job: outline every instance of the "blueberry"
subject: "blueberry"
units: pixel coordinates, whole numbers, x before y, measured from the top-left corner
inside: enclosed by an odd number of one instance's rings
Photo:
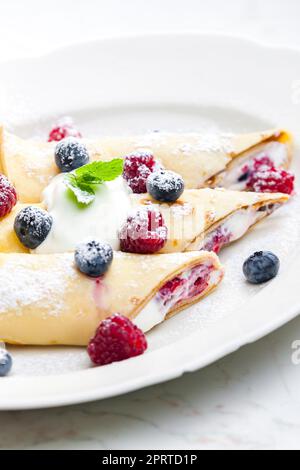
[[[12,358],[10,354],[4,349],[0,349],[0,377],[3,377],[7,375],[10,371],[12,367]]]
[[[242,174],[241,175],[238,179],[238,182],[243,182],[247,180],[250,176],[251,172],[250,174],[250,171],[248,171]]]
[[[83,242],[78,245],[75,252],[75,262],[79,270],[83,273],[88,275],[92,277],[98,277],[104,274],[108,269],[112,262],[113,258],[113,250],[109,244],[100,242],[95,240],[88,240],[90,241]]]
[[[251,283],[255,284],[259,284],[264,283],[274,278],[278,273],[280,265],[280,262],[277,256],[271,252],[267,251],[259,251],[261,252],[256,252],[252,255],[244,262],[243,269],[244,274],[247,280]]]
[[[55,150],[55,162],[59,169],[63,172],[69,172],[86,164],[89,162],[89,155],[86,146],[79,140],[73,137],[69,137],[62,140],[56,145]]]
[[[184,182],[181,176],[177,173],[170,171],[160,170],[152,173],[148,178],[146,184],[148,193],[156,200],[163,202],[174,202],[180,197],[184,190]]]
[[[17,236],[22,244],[26,247],[32,249],[36,248],[45,240],[51,229],[53,220],[49,213],[42,209],[32,206],[28,206],[20,211],[16,217],[14,224],[14,229]]]

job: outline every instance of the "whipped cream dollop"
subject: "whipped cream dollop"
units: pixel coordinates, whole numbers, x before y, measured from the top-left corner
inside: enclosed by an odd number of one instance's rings
[[[106,182],[98,186],[95,190],[95,199],[90,205],[78,205],[75,200],[73,195],[64,182],[65,174],[58,174],[51,182],[44,191],[43,196],[43,200],[47,210],[53,218],[53,224],[50,232],[44,241],[34,252],[39,254],[48,253],[56,253],[69,251],[73,251],[79,242],[92,237],[100,240],[109,243],[114,250],[119,249],[118,230],[126,218],[132,207],[130,196],[130,190],[121,176],[112,181]]]

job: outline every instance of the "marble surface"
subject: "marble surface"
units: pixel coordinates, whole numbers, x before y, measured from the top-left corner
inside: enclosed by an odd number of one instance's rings
[[[0,449],[132,449],[136,448],[201,449],[300,449],[300,366],[292,362],[292,343],[300,338],[300,317],[292,322],[266,338],[246,347],[211,366],[178,379],[123,396],[91,404],[47,410],[19,412],[0,412]],[[68,43],[127,33],[151,31],[213,31],[241,35],[273,44],[300,46],[299,14],[300,4],[299,0],[207,0],[200,2],[196,0],[125,0],[54,0],[41,3],[37,0],[12,0],[1,3],[0,60],[39,54]]]

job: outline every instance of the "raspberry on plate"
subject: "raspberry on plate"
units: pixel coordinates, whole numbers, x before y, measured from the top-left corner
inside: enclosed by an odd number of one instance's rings
[[[119,232],[120,245],[121,251],[134,253],[147,254],[151,254],[159,251],[165,245],[167,238],[167,228],[161,213],[157,210],[153,208],[143,208],[137,210],[135,214],[129,216]]]
[[[14,187],[5,176],[0,174],[0,217],[3,217],[10,213],[12,209],[15,205],[17,201],[17,196],[16,191]]]
[[[95,365],[104,365],[123,360],[143,354],[147,347],[147,341],[143,332],[128,318],[117,313],[102,321],[99,326],[94,337],[91,340],[87,349],[90,358]]]
[[[48,138],[48,142],[55,141],[59,141],[67,137],[74,137],[81,138],[82,136],[80,132],[75,128],[73,121],[70,117],[62,117],[57,123],[50,132]]]
[[[127,182],[130,187],[134,193],[143,193],[147,192],[146,185],[146,181],[149,176],[158,166],[152,154],[144,153],[136,153],[125,157],[123,171],[123,177]]]
[[[266,156],[260,158],[256,158],[253,163],[253,168],[249,173],[249,177],[246,186],[248,190],[259,192],[279,192],[288,194],[292,194],[294,190],[294,182],[295,178],[293,174],[280,168],[276,168],[270,158]]]

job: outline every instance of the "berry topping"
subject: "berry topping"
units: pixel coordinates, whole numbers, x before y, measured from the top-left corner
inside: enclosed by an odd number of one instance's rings
[[[130,187],[134,193],[143,193],[147,192],[146,185],[146,181],[149,176],[157,167],[157,165],[153,156],[153,155],[146,153],[137,153],[125,157],[123,172],[123,177],[128,183]]]
[[[191,299],[203,293],[208,286],[211,274],[213,270],[212,265],[200,264],[168,281],[159,291],[159,296],[164,306],[171,308],[180,303],[188,299]]]
[[[53,129],[49,132],[48,142],[55,141],[59,141],[67,137],[73,137],[80,138],[82,137],[80,133],[74,126],[72,119],[68,117],[64,117],[59,120]]]
[[[88,163],[89,161],[89,155],[86,146],[81,142],[77,139],[73,137],[69,137],[64,139],[57,144],[55,148],[55,162],[59,169],[63,172],[69,172],[78,168]]]
[[[94,240],[88,240],[90,241],[83,242],[78,245],[75,252],[75,262],[79,270],[83,273],[89,276],[94,277],[98,277],[104,274],[108,269],[112,262],[113,258],[113,251],[110,245],[106,243],[101,242]]]
[[[282,169],[273,168],[266,170],[260,170],[257,172],[252,174],[247,184],[247,189],[257,192],[267,192],[272,193],[279,192],[288,194],[292,194],[294,190],[294,182],[295,178],[293,174]]]
[[[260,170],[261,169],[267,170],[269,168],[274,168],[275,164],[274,163],[268,156],[264,155],[265,156],[255,158],[253,162],[253,170],[256,171]]]
[[[295,178],[293,174],[284,170],[285,169],[276,168],[271,160],[266,156],[254,160],[252,169],[249,173],[246,187],[249,190],[257,192],[271,192],[269,193],[279,192],[288,194],[292,194],[294,189],[294,182]]]
[[[110,317],[102,321],[99,326],[94,337],[90,342],[87,349],[89,355],[93,363],[97,365],[105,365],[113,362],[120,361],[143,354],[147,347],[147,341],[143,332],[129,319],[119,314],[115,314]]]
[[[129,216],[119,232],[120,245],[121,251],[134,253],[149,254],[154,253],[162,249],[166,242],[167,238],[167,228],[164,223],[164,220],[160,212],[152,208],[143,208],[138,210],[134,215]]]
[[[10,354],[4,349],[1,348],[0,351],[0,377],[3,377],[7,375],[10,371],[12,367],[12,358]]]
[[[157,200],[163,202],[174,202],[180,197],[184,190],[184,182],[181,176],[175,172],[169,171],[161,170],[155,172],[151,174],[147,180],[146,187],[147,185],[147,190],[152,197]]]
[[[15,205],[17,201],[17,196],[15,188],[14,188],[5,176],[0,174],[0,217],[3,217],[10,213],[12,209]]]
[[[261,251],[255,253],[248,258],[244,263],[243,267],[243,271],[246,278],[249,282],[255,284],[259,284],[264,283],[274,278],[278,273],[280,265],[280,262],[277,256],[271,252],[267,251]]]
[[[35,249],[45,240],[51,229],[53,220],[50,214],[44,210],[33,206],[28,206],[20,211],[16,217],[14,224],[14,229],[17,236],[23,245],[31,249]]]
[[[203,250],[210,251],[212,251],[218,254],[223,247],[223,246],[227,244],[231,241],[232,237],[232,233],[223,226],[220,226],[208,236],[203,247]]]

